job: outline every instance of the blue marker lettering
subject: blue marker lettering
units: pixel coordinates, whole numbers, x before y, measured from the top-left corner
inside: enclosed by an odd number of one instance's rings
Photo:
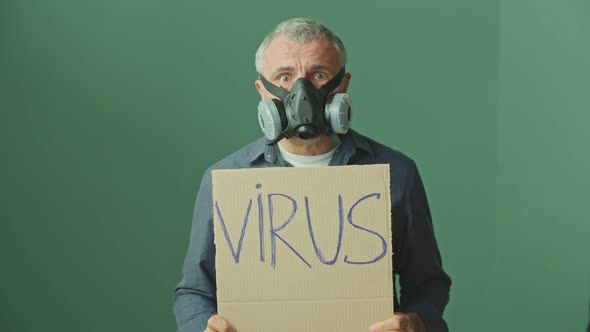
[[[258,204],[259,218],[259,228],[260,250],[260,261],[263,262],[265,261],[265,255],[264,234],[264,225],[263,212],[262,195],[258,194],[257,200]],[[260,189],[262,186],[260,183],[256,185],[256,188]]]
[[[295,214],[297,210],[297,203],[294,199],[289,196],[282,194],[269,194],[268,197],[270,224],[271,255],[271,265],[274,269],[276,265],[276,239],[278,238],[310,268],[311,266],[287,241],[278,234],[279,231],[283,229],[292,221]],[[292,213],[283,224],[276,228],[274,228],[273,217],[273,202],[272,197],[276,196],[283,197],[290,200],[292,204]]]
[[[240,237],[238,242],[237,251],[234,248],[228,232],[227,228],[217,201],[215,201],[215,208],[223,231],[230,250],[233,257],[236,263],[239,263],[240,255],[246,228],[249,219],[250,211],[252,204],[252,199],[250,199],[242,227]]]
[[[343,234],[343,220],[344,222],[342,197],[339,194],[338,198],[339,214],[339,224],[338,241],[335,255],[333,259],[328,261],[324,256],[317,244],[313,230],[311,221],[309,205],[309,201],[307,195],[305,198],[307,221],[309,232],[316,255],[320,261],[324,264],[329,265],[333,265],[336,261],[340,252]]]
[[[382,236],[375,232],[353,223],[352,213],[354,208],[361,202],[371,197],[376,197],[377,199],[381,198],[379,193],[374,193],[365,196],[360,199],[354,204],[352,206],[349,211],[348,216],[348,221],[352,226],[356,228],[367,232],[376,236],[381,240],[383,249],[382,253],[373,259],[366,261],[353,261],[348,258],[348,255],[345,256],[344,261],[349,264],[369,264],[374,263],[382,259],[386,255],[387,249],[387,242]]]

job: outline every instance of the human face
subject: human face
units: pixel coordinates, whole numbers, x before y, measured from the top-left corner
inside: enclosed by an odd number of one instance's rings
[[[267,48],[264,54],[264,63],[262,75],[274,85],[283,87],[285,90],[289,91],[293,83],[298,79],[302,77],[310,80],[316,88],[320,87],[336,75],[337,75],[341,68],[338,60],[338,52],[328,41],[321,39],[315,39],[305,43],[301,44],[291,40],[286,35],[280,35],[275,37]],[[256,87],[262,99],[267,99],[278,98],[268,92],[259,80],[256,80]],[[347,73],[344,78],[340,86],[331,93],[346,92],[351,75]]]
[[[303,77],[309,79],[315,87],[319,88],[335,76],[341,69],[338,59],[338,52],[328,41],[321,39],[315,39],[305,43],[299,43],[292,41],[284,35],[279,35],[274,38],[264,53],[264,63],[262,75],[274,85],[282,87],[289,92],[291,87],[296,80]],[[303,155],[314,155],[328,152],[334,147],[331,138],[320,135],[314,138],[306,140],[296,137],[281,140],[280,144],[290,152]],[[278,98],[265,89],[261,81],[257,80],[255,84],[262,99],[267,100]],[[346,93],[351,75],[346,73],[340,85],[329,94]]]

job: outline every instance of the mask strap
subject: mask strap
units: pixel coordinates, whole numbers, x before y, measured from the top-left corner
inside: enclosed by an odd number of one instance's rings
[[[319,92],[322,96],[326,96],[335,89],[341,84],[345,74],[346,73],[345,66],[343,66],[337,75],[318,89]],[[259,73],[259,77],[264,86],[270,93],[279,98],[285,100],[290,92],[281,87],[277,87],[260,74]]]
[[[285,100],[288,95],[288,90],[287,92],[284,88],[275,86],[275,85],[270,82],[260,74],[259,73],[259,77],[267,91],[268,91],[276,97],[281,98],[279,99]]]
[[[328,96],[330,92],[331,92],[335,89],[341,84],[345,74],[345,66],[343,66],[337,75],[327,82],[322,86],[319,89],[319,93],[323,95],[324,96]]]
[[[282,139],[286,137],[282,132],[276,139],[266,144],[269,146],[275,145]]]

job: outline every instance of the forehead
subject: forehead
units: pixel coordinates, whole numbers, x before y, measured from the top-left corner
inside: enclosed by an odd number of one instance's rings
[[[304,43],[298,43],[289,39],[284,35],[279,35],[273,39],[267,48],[264,54],[264,72],[271,72],[282,67],[290,67],[298,69],[308,69],[312,67],[321,66],[327,67],[335,70],[339,70],[338,53],[336,49],[329,41],[322,39],[314,39]]]

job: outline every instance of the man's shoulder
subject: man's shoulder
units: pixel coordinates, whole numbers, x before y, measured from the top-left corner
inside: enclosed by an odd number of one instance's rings
[[[393,167],[408,169],[412,169],[416,167],[414,160],[409,156],[396,148],[384,144],[376,140],[363,135],[357,132],[353,132],[354,138],[360,145],[364,145],[371,155],[371,164],[377,164],[386,163]]]
[[[419,170],[414,160],[404,153],[397,149],[384,144],[368,137],[356,134],[360,136],[355,139],[364,140],[364,145],[370,152],[370,156],[367,160],[366,164],[385,164],[389,165],[390,177],[392,192],[392,199],[399,199],[403,193],[407,192],[414,185],[416,180],[419,179]]]
[[[215,163],[210,167],[209,166],[209,171],[219,169],[231,169],[252,168],[252,162],[261,156],[265,151],[268,140],[264,137],[260,137]]]

